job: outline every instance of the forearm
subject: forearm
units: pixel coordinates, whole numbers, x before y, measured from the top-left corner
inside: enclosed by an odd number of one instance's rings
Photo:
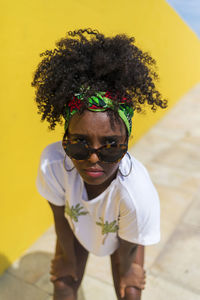
[[[120,275],[123,276],[128,270],[130,266],[134,261],[135,260],[138,246],[136,244],[130,243],[121,239],[119,239],[118,257],[119,267]]]
[[[135,255],[134,260],[133,262],[143,267],[144,263],[144,246],[138,245],[137,248]],[[131,289],[127,291],[127,293],[126,300],[140,300],[141,298],[142,290],[135,287],[132,287]],[[130,295],[129,293],[130,291]]]
[[[121,295],[125,295],[125,300],[141,300],[141,291],[144,287],[144,283],[145,277],[143,269],[144,259],[144,247],[140,245],[136,245],[132,243],[126,241],[120,240],[120,244],[118,249],[116,253],[117,255],[117,261],[120,279]]]

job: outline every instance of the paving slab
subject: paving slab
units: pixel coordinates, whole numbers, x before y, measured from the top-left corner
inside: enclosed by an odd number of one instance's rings
[[[199,282],[200,276],[200,257],[199,253],[200,249],[200,228],[188,224],[180,223],[163,250],[155,262],[153,267],[151,271],[158,277],[161,276],[179,284],[194,292],[200,296],[200,286]]]
[[[90,254],[86,268],[86,274],[93,278],[101,280],[101,281],[112,285],[113,284],[111,268],[110,260],[110,256],[100,257]]]
[[[53,294],[53,285],[51,281],[50,280],[50,275],[47,271],[46,269],[45,275],[41,276],[37,282],[36,281],[35,286],[47,293],[51,295]]]
[[[146,134],[144,138],[140,139],[129,151],[129,152],[144,164],[146,164],[149,162],[161,152],[168,149],[172,146],[174,140],[169,137],[163,136],[162,132],[157,131],[153,129]]]
[[[116,296],[115,294],[114,287],[111,285],[101,281],[95,278],[85,275],[82,285],[83,292],[85,299],[86,300],[110,300],[116,300]],[[105,273],[104,276],[105,278]]]
[[[48,297],[44,300],[53,300],[53,297],[51,296],[46,296]]]
[[[192,194],[189,192],[183,191],[180,189],[175,188],[171,188],[164,186],[160,185],[156,185],[157,190],[159,194],[161,200],[160,204],[161,208],[161,241],[157,245],[151,246],[146,247],[146,251],[145,266],[146,268],[150,268],[153,264],[156,258],[165,246],[174,230],[174,229],[179,223],[186,210],[190,205],[192,201]]]
[[[171,280],[167,280],[164,278],[157,276],[153,276],[152,274],[148,274],[147,283],[147,285],[145,289],[142,294],[142,300],[200,300],[200,295],[190,290],[189,290],[183,286],[176,283]]]
[[[188,172],[192,174],[193,172],[195,173],[199,173],[200,167],[200,151],[197,151],[191,144],[190,146],[180,142],[180,143],[174,145],[165,151],[161,152],[157,157],[152,160],[152,162],[156,162],[158,164],[162,164],[170,166],[171,168],[175,166],[181,169],[183,168]]]
[[[19,259],[16,263],[7,270],[8,273],[14,276],[19,279],[21,279],[26,282],[32,284],[36,283],[36,282],[48,272],[50,267],[50,262],[52,258],[52,254],[45,252],[39,251],[31,253],[27,254],[26,254]]]
[[[0,299],[3,300],[45,300],[48,296],[48,294],[41,290],[36,287],[32,284],[27,283],[6,272],[5,272],[3,276],[1,276],[0,285]]]
[[[183,222],[186,224],[190,224],[188,225],[194,226],[198,229],[200,230],[200,188],[198,192],[196,195],[195,195],[192,203],[188,210],[183,219]]]
[[[195,194],[200,187],[200,172],[198,173],[192,173],[187,171],[182,168],[174,167],[176,166],[171,167],[166,165],[162,165],[154,162],[150,162],[146,164],[146,166],[154,183],[160,185],[165,186],[169,188],[178,188],[184,191],[189,191],[193,194]]]

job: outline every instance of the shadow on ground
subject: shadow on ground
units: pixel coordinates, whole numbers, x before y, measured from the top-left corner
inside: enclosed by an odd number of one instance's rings
[[[7,300],[16,299],[25,300],[29,299],[30,300],[34,299],[41,300],[47,300],[52,295],[53,289],[52,285],[49,279],[50,262],[52,258],[52,254],[50,253],[37,251],[37,252],[30,253],[22,257],[18,260],[10,267],[4,272],[0,278],[0,292],[2,299]],[[7,258],[2,254],[0,258],[4,266],[8,266],[10,263]]]
[[[10,267],[0,276],[0,294],[3,300],[42,300],[51,300],[53,293],[53,286],[50,280],[50,273],[49,275],[51,259],[54,257],[51,253],[40,251],[29,253],[23,256],[18,260]],[[6,266],[11,265],[7,258],[3,254],[0,258],[2,263]],[[79,300],[84,300],[83,294],[80,289],[79,296]]]

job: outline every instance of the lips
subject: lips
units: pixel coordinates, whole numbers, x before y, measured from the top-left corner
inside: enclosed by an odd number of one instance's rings
[[[90,177],[96,178],[101,176],[105,173],[104,172],[102,169],[92,168],[87,168],[89,169],[85,169],[84,172]]]

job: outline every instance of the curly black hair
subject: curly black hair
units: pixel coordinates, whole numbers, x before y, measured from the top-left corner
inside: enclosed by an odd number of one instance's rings
[[[167,100],[163,100],[160,93],[157,90],[154,82],[159,78],[155,70],[155,60],[147,53],[140,50],[135,44],[135,39],[124,34],[119,34],[113,37],[106,37],[97,30],[88,28],[67,32],[66,37],[58,41],[54,50],[47,50],[39,55],[43,58],[36,70],[31,85],[36,88],[36,95],[35,99],[38,107],[38,113],[42,115],[41,120],[46,120],[50,123],[49,128],[53,130],[58,122],[62,124],[66,109],[67,102],[71,100],[75,93],[79,93],[81,87],[85,89],[84,98],[85,108],[87,108],[87,99],[98,91],[108,91],[114,95],[116,109],[119,102],[122,97],[126,97],[126,102],[138,112],[142,111],[144,106],[148,104],[154,112],[157,107],[167,108]]]

